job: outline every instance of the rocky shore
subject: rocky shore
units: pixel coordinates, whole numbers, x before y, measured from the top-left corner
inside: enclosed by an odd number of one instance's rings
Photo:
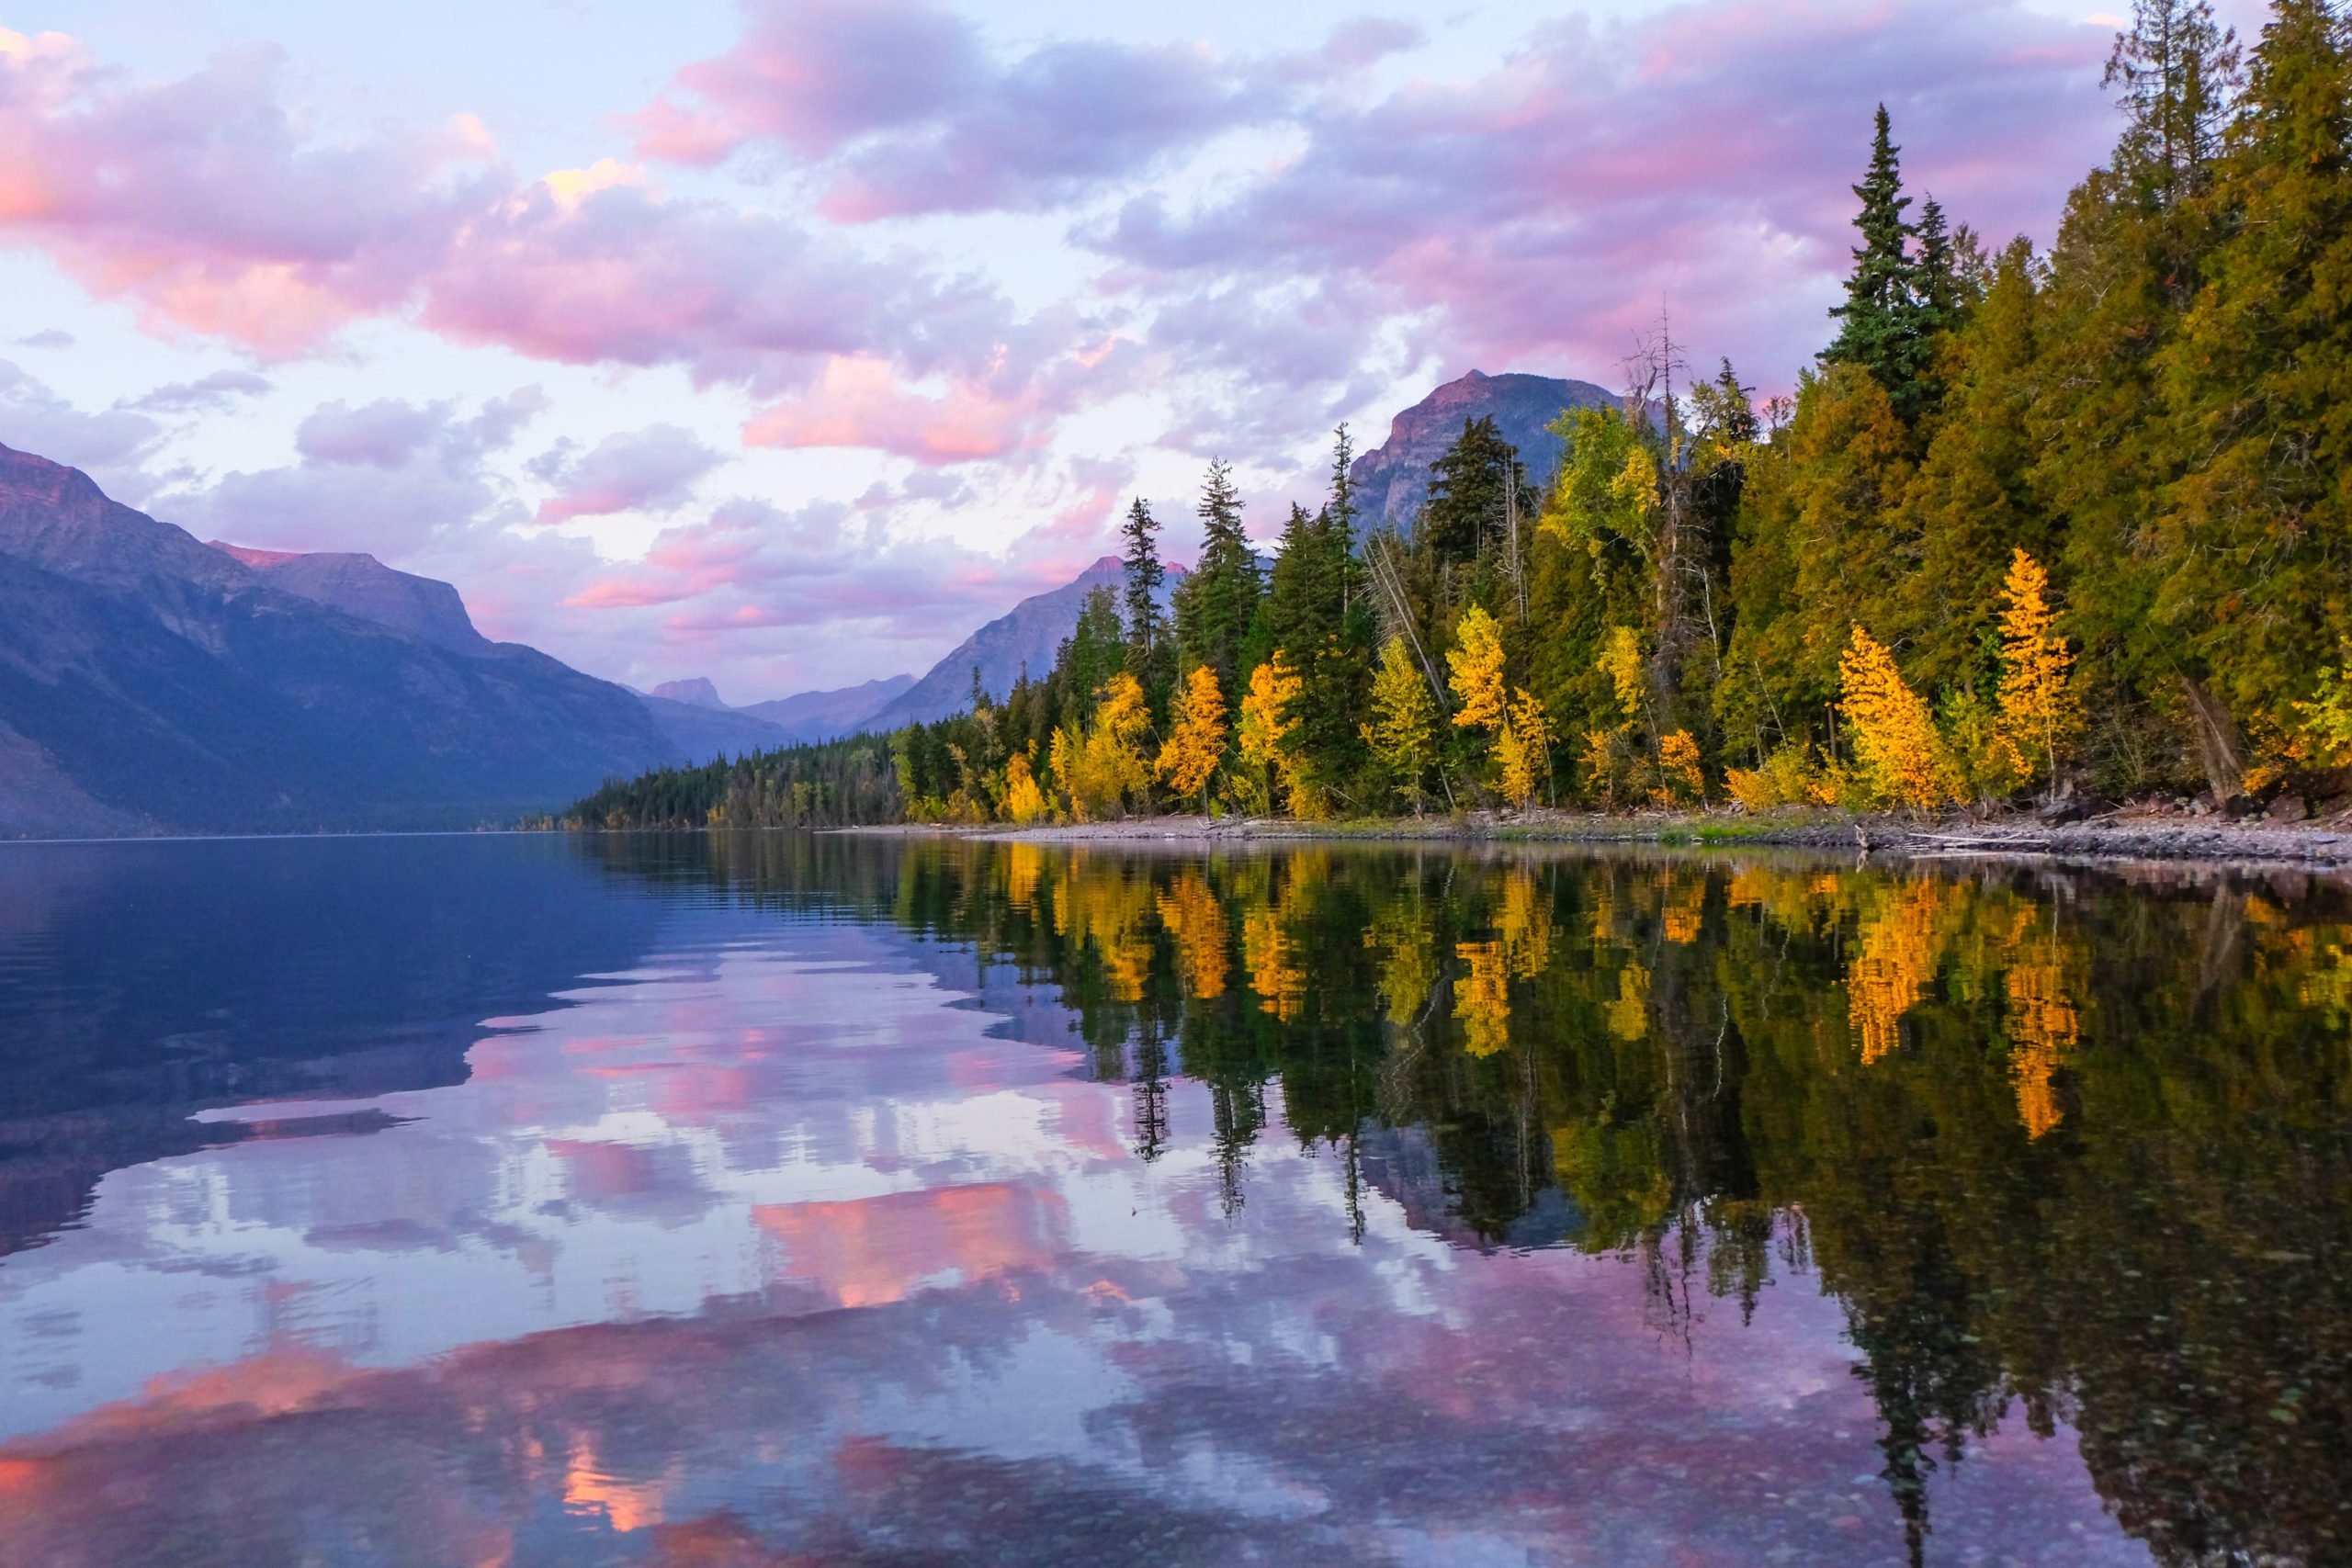
[[[909,826],[844,829],[861,833],[950,835],[1004,841],[1216,844],[1317,840],[1746,845],[1781,845],[1927,856],[2193,862],[2199,863],[2352,868],[2352,810],[2319,819],[2192,812],[2143,806],[2059,820],[2035,816],[1932,818],[1814,812],[1751,816],[1736,812],[1601,814],[1551,810],[1317,823],[1273,818],[1171,816],[1026,828]]]

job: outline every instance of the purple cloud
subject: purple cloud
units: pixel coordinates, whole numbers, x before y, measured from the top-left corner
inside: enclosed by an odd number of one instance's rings
[[[85,470],[112,495],[137,504],[155,485],[145,466],[163,438],[163,427],[147,414],[121,408],[94,412],[79,410],[15,363],[0,358],[0,444]]]
[[[1363,289],[1374,318],[1409,324],[1413,343],[1450,366],[1521,364],[1601,373],[1629,348],[1634,332],[1670,308],[1684,337],[1780,370],[1815,348],[1825,331],[1817,313],[1846,264],[1852,183],[1866,154],[1871,105],[1885,98],[1907,152],[1907,182],[1996,240],[2018,228],[2050,230],[2067,187],[2101,152],[2114,127],[2096,87],[2107,34],[2047,19],[2013,3],[1965,7],[1848,1],[1810,6],[1680,7],[1625,24],[1553,23],[1487,77],[1450,84],[1419,81],[1368,104],[1321,101],[1303,119],[1306,148],[1278,169],[1207,206],[1182,211],[1156,192],[1139,195],[1081,237],[1124,265],[1118,284],[1145,299],[1216,288],[1257,291]],[[1227,350],[1263,364],[1253,340]]]
[[[631,434],[608,436],[581,457],[562,461],[544,476],[557,486],[557,492],[538,506],[535,520],[541,525],[560,524],[581,517],[630,511],[668,511],[688,499],[694,482],[718,464],[721,456],[678,426],[662,424]]]
[[[241,398],[267,395],[273,385],[265,378],[253,372],[231,370],[212,373],[189,382],[175,383],[160,387],[139,398],[118,403],[119,407],[150,412],[167,413],[218,412],[234,406]]]

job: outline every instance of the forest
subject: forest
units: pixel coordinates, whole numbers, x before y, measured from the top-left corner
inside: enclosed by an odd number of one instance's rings
[[[1406,528],[1363,528],[1344,424],[1315,509],[1293,502],[1269,563],[1251,538],[1228,466],[1211,463],[1198,499],[1202,552],[1163,611],[1158,517],[1138,499],[1124,519],[1125,592],[1097,592],[1050,671],[933,725],[615,783],[564,814],[579,826],[816,825],[900,819],[1026,824],[1187,810],[1322,818],[1540,807],[1994,810],[2062,796],[2195,798],[2217,810],[2284,788],[2334,796],[2352,759],[2352,525],[2344,464],[2352,436],[2352,32],[2324,0],[2274,0],[2258,38],[2242,42],[2199,0],[2140,0],[2104,73],[2123,129],[2109,158],[2074,189],[2047,253],[2021,238],[1996,246],[1905,185],[1893,124],[1882,106],[1856,197],[1857,244],[1828,344],[1787,397],[1758,401],[1728,360],[1695,376],[1664,321],[1630,361],[1623,407],[1563,415],[1559,471],[1538,483],[1488,420],[1471,421],[1430,472],[1426,502]]]

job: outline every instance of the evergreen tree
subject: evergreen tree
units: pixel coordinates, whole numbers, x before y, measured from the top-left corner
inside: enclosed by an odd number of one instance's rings
[[[1861,207],[1854,221],[1863,243],[1851,253],[1855,266],[1846,284],[1846,300],[1830,312],[1842,323],[1837,339],[1822,357],[1828,362],[1860,364],[1877,379],[1907,422],[1924,408],[1925,314],[1917,289],[1917,271],[1909,248],[1915,231],[1904,215],[1910,199],[1902,194],[1898,147],[1892,143],[1890,117],[1883,104],[1877,108],[1871,164],[1862,184],[1851,187]]]
[[[1176,635],[1185,665],[1204,664],[1215,670],[1229,698],[1236,697],[1248,667],[1241,657],[1263,592],[1258,555],[1244,532],[1240,501],[1232,485],[1229,466],[1221,459],[1211,462],[1197,511],[1204,526],[1203,548],[1195,568],[1177,592],[1175,607]]]
[[[1170,634],[1159,600],[1166,574],[1155,543],[1159,525],[1140,496],[1134,501],[1120,531],[1125,541],[1125,599],[1128,670],[1137,677],[1155,707],[1163,706],[1174,672]]]
[[[2212,222],[2226,234],[2207,257],[2204,283],[2166,359],[2167,387],[2192,465],[2173,487],[2155,539],[2170,566],[2153,609],[2242,724],[2257,732],[2291,732],[2297,700],[2310,696],[2317,666],[2352,629],[2352,505],[2344,485],[2352,457],[2352,65],[2343,21],[2324,0],[2277,0],[2252,56],[2243,111],[2227,134],[2217,183],[2202,201],[2221,207]]]
[[[1957,325],[1962,297],[1954,243],[1943,209],[1931,195],[1924,200],[1917,230],[1916,282],[1921,332],[1931,335]]]
[[[1462,434],[1432,465],[1427,498],[1419,521],[1419,538],[1442,565],[1470,561],[1502,547],[1513,500],[1524,502],[1524,474],[1516,451],[1501,435],[1493,415],[1465,420]]]

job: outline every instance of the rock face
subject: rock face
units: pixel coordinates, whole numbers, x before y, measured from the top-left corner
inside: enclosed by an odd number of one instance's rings
[[[295,553],[252,549],[215,540],[210,545],[259,572],[271,586],[323,604],[437,646],[463,652],[478,652],[491,645],[474,626],[454,585],[387,568],[370,555],[353,553]]]
[[[1566,410],[1620,406],[1621,398],[1589,382],[1514,373],[1491,376],[1474,370],[1442,386],[1394,418],[1386,442],[1356,457],[1350,470],[1365,513],[1361,526],[1392,525],[1408,534],[1427,496],[1430,465],[1454,443],[1467,421],[1492,415],[1504,438],[1518,448],[1532,483],[1547,484],[1562,456],[1563,443],[1544,429]]]
[[[681,754],[637,695],[524,647],[481,639],[448,587],[389,570],[365,556],[249,562],[108,499],[79,471],[0,446],[0,833],[266,830],[476,825],[562,805],[614,774],[632,774]]]
[[[757,716],[776,727],[792,741],[808,742],[826,740],[859,732],[873,716],[916,683],[914,675],[900,674],[836,690],[808,692],[743,706],[738,712]]]
[[[968,708],[975,667],[990,697],[1001,699],[1008,694],[1024,666],[1034,678],[1043,679],[1050,671],[1060,644],[1074,631],[1087,595],[1098,585],[1118,590],[1125,580],[1120,558],[1105,555],[1069,584],[1021,601],[1008,614],[983,626],[902,694],[869,716],[860,728],[883,732],[912,723],[935,721]],[[1181,574],[1170,569],[1170,586]]]
[[[720,698],[714,685],[707,678],[695,677],[662,682],[654,686],[650,694],[655,697],[709,709],[728,711],[728,705]]]

